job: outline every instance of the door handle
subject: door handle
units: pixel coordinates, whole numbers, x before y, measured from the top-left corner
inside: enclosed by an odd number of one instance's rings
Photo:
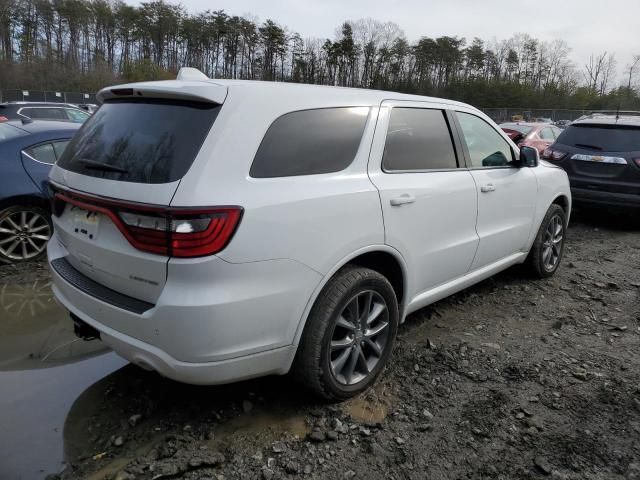
[[[481,185],[481,192],[485,193],[492,192],[496,190],[496,187],[492,184]]]
[[[416,199],[413,195],[407,194],[402,194],[401,196],[393,198],[390,201],[391,206],[401,206],[401,205],[414,203]]]

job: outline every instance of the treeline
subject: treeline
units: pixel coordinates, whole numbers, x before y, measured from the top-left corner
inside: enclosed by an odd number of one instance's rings
[[[255,19],[228,15],[223,11],[187,12],[182,6],[158,1],[132,6],[118,0],[0,0],[0,88],[13,89],[94,91],[106,85],[124,81],[171,78],[181,66],[197,67],[212,77],[271,80],[383,89],[453,98],[472,103],[481,107],[640,108],[638,92],[633,88],[637,58],[628,66],[629,82],[621,87],[616,86],[617,66],[614,55],[605,53],[593,56],[589,64],[581,67],[572,63],[569,46],[564,41],[542,42],[526,34],[519,34],[509,39],[488,41],[446,36],[435,38],[424,36],[414,43],[409,42],[397,24],[367,19],[346,22],[337,29],[333,39],[306,38],[281,26],[273,20],[260,22]]]

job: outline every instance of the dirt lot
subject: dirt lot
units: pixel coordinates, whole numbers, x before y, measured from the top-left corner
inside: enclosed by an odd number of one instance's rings
[[[269,378],[222,387],[193,387],[169,381],[130,365],[116,371],[85,390],[75,402],[64,423],[64,449],[68,465],[59,478],[114,479],[314,478],[319,479],[523,479],[548,477],[562,479],[640,479],[640,226],[629,218],[610,219],[588,212],[573,215],[563,266],[555,277],[542,281],[532,280],[515,268],[412,315],[401,328],[392,363],[373,392],[340,405],[318,404],[287,377]],[[47,272],[37,266],[28,270],[0,266],[0,279],[18,282]]]

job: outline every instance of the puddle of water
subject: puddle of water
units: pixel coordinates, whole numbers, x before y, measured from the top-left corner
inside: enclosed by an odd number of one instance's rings
[[[0,477],[15,480],[43,479],[48,473],[58,473],[63,467],[64,449],[63,432],[66,418],[74,402],[89,386],[127,363],[108,350],[100,341],[86,342],[77,339],[73,333],[73,325],[67,312],[56,304],[52,294],[49,281],[40,279],[26,284],[0,284],[0,393]]]
[[[88,475],[84,480],[103,480],[106,478],[113,478],[118,472],[126,467],[134,458],[120,458],[111,462],[106,466],[101,468],[93,473]]]
[[[52,294],[50,280],[36,280],[26,284],[0,284],[0,371],[36,369],[70,362],[108,350],[99,342],[85,342],[74,336],[72,323],[67,312],[56,303]]]

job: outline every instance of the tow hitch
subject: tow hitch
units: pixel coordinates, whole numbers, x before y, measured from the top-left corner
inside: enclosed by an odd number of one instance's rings
[[[100,339],[100,333],[99,331],[82,320],[79,317],[72,313],[70,313],[71,318],[74,324],[74,334],[78,337],[86,341]]]

